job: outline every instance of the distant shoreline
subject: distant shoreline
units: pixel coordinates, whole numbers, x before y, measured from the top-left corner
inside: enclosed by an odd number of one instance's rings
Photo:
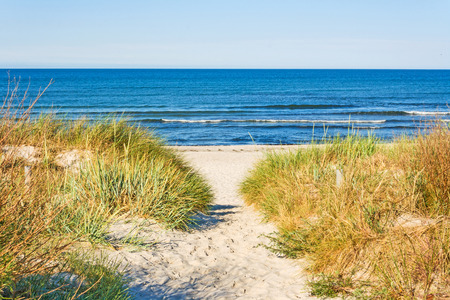
[[[181,152],[221,152],[219,151],[228,152],[255,152],[275,150],[282,150],[303,149],[307,148],[311,146],[310,144],[288,145],[239,145],[215,145],[207,146],[209,145],[187,146],[179,145],[181,146],[175,146],[169,145],[168,148],[174,149]]]
[[[281,150],[283,151],[288,150],[292,150],[305,149],[313,147],[323,147],[328,144],[301,144],[279,145],[266,145],[262,144],[250,145],[237,145],[198,145],[186,146],[182,145],[178,146],[172,145],[168,145],[165,147],[181,152],[259,152],[276,151]],[[397,142],[379,140],[377,143],[378,146],[389,145],[395,144]]]

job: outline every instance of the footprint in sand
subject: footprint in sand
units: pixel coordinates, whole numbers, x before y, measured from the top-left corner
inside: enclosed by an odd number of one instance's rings
[[[196,146],[191,152],[188,147],[183,147],[183,155],[211,184],[215,193],[215,201],[211,215],[204,218],[198,229],[190,233],[169,231],[156,227],[143,233],[154,240],[164,240],[165,246],[161,248],[157,247],[140,252],[143,258],[137,259],[124,250],[110,253],[127,258],[129,264],[127,272],[130,279],[131,291],[137,299],[234,299],[238,298],[251,299],[313,299],[307,292],[306,279],[299,264],[291,260],[278,257],[259,245],[268,242],[264,235],[272,232],[276,229],[270,224],[263,223],[258,213],[245,206],[238,193],[238,186],[254,163],[263,156],[262,151],[253,151],[257,146],[241,147],[237,148],[221,147],[222,151],[209,147],[206,151]],[[144,258],[149,258],[149,263],[144,263]]]

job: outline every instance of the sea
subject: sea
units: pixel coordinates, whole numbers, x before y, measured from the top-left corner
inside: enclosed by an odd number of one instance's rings
[[[57,118],[70,119],[86,118],[90,120],[97,120],[110,115],[126,119],[132,124],[143,128],[162,138],[170,145],[235,145],[258,144],[302,144],[329,139],[337,135],[345,136],[351,133],[363,135],[371,134],[387,142],[403,135],[414,135],[433,120],[450,121],[450,70],[293,70],[193,69],[1,69],[0,74],[0,94],[4,100],[14,83],[20,80],[18,93],[22,97],[26,91],[25,107],[51,82],[53,82],[34,106],[30,117],[35,118],[44,113],[53,113]]]

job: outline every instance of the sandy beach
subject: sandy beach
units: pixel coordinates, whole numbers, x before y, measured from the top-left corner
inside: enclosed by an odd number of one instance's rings
[[[258,159],[262,158],[264,151],[281,151],[298,148],[300,146],[250,146],[209,146],[175,147],[187,161],[205,177],[213,188],[215,199],[210,215],[198,215],[198,226],[190,232],[168,231],[155,224],[148,224],[139,228],[138,237],[152,246],[132,250],[125,247],[110,252],[110,256],[123,259],[127,265],[127,273],[130,279],[131,292],[139,299],[310,299],[305,284],[307,279],[300,262],[279,257],[259,245],[268,243],[264,235],[276,231],[273,225],[264,223],[260,215],[251,208],[245,206],[238,193],[239,184]],[[121,239],[136,226],[133,222],[114,224],[111,230],[111,237]]]

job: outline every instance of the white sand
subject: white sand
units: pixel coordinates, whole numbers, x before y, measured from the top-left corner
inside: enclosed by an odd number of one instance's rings
[[[176,147],[190,164],[206,177],[215,192],[215,201],[210,216],[199,216],[200,226],[191,232],[167,231],[154,224],[139,229],[139,235],[143,240],[157,242],[151,248],[134,251],[126,248],[110,253],[122,258],[129,264],[127,273],[131,279],[131,292],[135,294],[137,299],[234,299],[238,298],[249,299],[309,299],[305,284],[306,279],[298,262],[278,257],[263,247],[257,246],[263,243],[267,244],[267,239],[261,235],[268,234],[276,230],[272,224],[263,223],[258,213],[251,208],[245,207],[238,193],[238,186],[254,163],[263,156],[262,150],[273,150],[281,147],[241,146],[214,147]],[[113,235],[119,238],[132,228],[133,224],[116,224],[112,229]]]

